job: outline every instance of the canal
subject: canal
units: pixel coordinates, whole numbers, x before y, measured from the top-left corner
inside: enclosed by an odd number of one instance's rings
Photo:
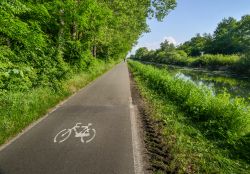
[[[177,78],[180,78],[184,80],[190,80],[197,84],[198,85],[204,85],[210,88],[217,94],[226,91],[231,94],[232,97],[241,97],[245,98],[250,104],[250,78],[245,76],[241,76],[227,72],[228,71],[213,71],[196,68],[186,68],[175,66],[169,66],[163,65],[165,66],[161,66],[161,68],[166,68],[170,73],[171,74]]]

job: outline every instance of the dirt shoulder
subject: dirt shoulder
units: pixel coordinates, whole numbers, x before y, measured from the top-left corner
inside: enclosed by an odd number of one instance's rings
[[[151,115],[153,114],[151,111],[150,106],[143,98],[140,94],[139,89],[138,89],[135,81],[134,81],[132,73],[131,72],[129,73],[130,77],[130,85],[133,105],[136,107],[136,115],[139,128],[140,139],[142,140],[142,151],[144,166],[144,173],[149,174],[157,172],[164,173],[170,173],[167,166],[168,166],[171,159],[167,146],[162,137],[162,127],[164,126],[162,122],[154,120]]]

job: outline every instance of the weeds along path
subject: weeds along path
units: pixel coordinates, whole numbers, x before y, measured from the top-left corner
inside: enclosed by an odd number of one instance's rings
[[[149,150],[153,144],[154,149],[158,149],[157,153],[163,155],[162,158],[154,157],[151,161],[153,165],[157,164],[159,172],[196,173],[249,173],[249,156],[250,149],[249,132],[250,134],[249,125],[249,106],[241,99],[232,99],[229,94],[225,93],[214,96],[211,91],[204,87],[199,87],[192,83],[183,81],[170,76],[167,71],[158,69],[148,65],[144,65],[138,62],[130,61],[129,66],[141,95],[144,101],[147,105],[146,110],[149,116],[146,120],[153,120],[149,125],[149,132],[153,134],[149,139],[151,144]],[[161,138],[154,139],[156,129],[156,136]],[[163,150],[160,144],[165,144]],[[165,149],[167,149],[167,153],[164,154]]]
[[[75,74],[62,81],[55,86],[41,86],[31,89],[27,91],[8,91],[0,96],[0,134],[0,145],[8,141],[12,137],[21,132],[26,127],[30,124],[38,119],[49,111],[55,106],[66,98],[75,93],[79,90],[104,73],[112,68],[116,63],[115,61],[106,62],[102,61],[94,61],[95,63],[86,70]]]
[[[142,129],[141,134],[142,138],[144,141],[142,142],[144,151],[142,152],[143,156],[145,168],[145,172],[150,173],[160,172],[167,173],[172,171],[169,168],[169,167],[171,160],[170,154],[167,143],[164,141],[162,131],[161,131],[163,126],[162,122],[157,121],[153,119],[150,115],[152,114],[150,111],[150,107],[149,103],[146,102],[140,94],[140,92],[132,74],[131,72],[130,75],[130,81],[131,91],[133,102],[137,109],[137,115],[139,124]],[[171,172],[174,173],[176,172]]]

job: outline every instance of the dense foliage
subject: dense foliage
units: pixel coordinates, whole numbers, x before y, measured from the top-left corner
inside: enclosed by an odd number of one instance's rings
[[[234,54],[245,53],[250,51],[250,46],[249,48],[250,40],[249,35],[250,35],[249,31],[250,23],[250,15],[245,15],[238,21],[235,19],[231,17],[223,19],[218,25],[213,34],[206,34],[206,33],[202,35],[198,34],[195,37],[191,38],[191,40],[184,43],[179,46],[178,49],[183,50],[189,55],[191,56],[195,56],[200,55],[202,51],[203,52],[210,54]]]
[[[78,90],[89,82],[109,69],[124,58],[133,45],[142,33],[148,31],[148,27],[145,20],[149,17],[156,17],[160,22],[176,4],[175,0],[84,0],[0,0],[0,144],[4,143],[11,137],[15,135],[32,122],[36,120],[59,102]]]
[[[46,86],[55,87],[60,84],[61,80],[65,79],[72,74],[86,69],[93,61],[94,57],[104,60],[115,59],[120,59],[124,57],[142,33],[148,30],[146,22],[146,18],[155,16],[158,20],[162,20],[169,10],[174,8],[176,4],[175,0],[126,0],[62,0],[1,0],[0,5],[0,92],[13,91],[24,91],[33,87],[42,86]]]
[[[88,71],[84,71],[71,76],[71,78],[63,81],[60,84],[60,88],[56,90],[54,88],[41,86],[27,91],[10,91],[1,95],[0,96],[0,144],[5,143],[9,138],[23,130],[27,126],[32,122],[36,120],[43,115],[47,113],[48,110],[62,100],[71,95],[86,85],[94,79],[102,74],[114,66],[118,62],[112,61],[107,62],[101,61],[96,61],[88,67]]]
[[[209,89],[204,86],[198,86],[192,82],[173,77],[166,71],[158,69],[148,65],[144,65],[137,62],[131,61],[129,64],[131,70],[138,83],[142,86],[142,89],[151,91],[147,96],[158,96],[160,103],[151,103],[152,107],[163,108],[166,104],[167,107],[160,116],[166,125],[167,143],[171,146],[172,150],[178,148],[172,155],[176,158],[179,156],[174,165],[178,165],[178,162],[183,164],[179,164],[184,173],[247,173],[247,171],[243,172],[249,166],[250,161],[249,156],[250,148],[250,141],[249,137],[250,131],[249,123],[250,119],[250,108],[242,98],[238,98],[232,99],[228,93],[224,93],[216,95]],[[193,171],[188,171],[191,165]],[[194,164],[196,160],[199,164]],[[187,160],[182,156],[186,156]],[[245,167],[245,163],[249,163]],[[183,163],[190,161],[186,164]]]
[[[250,73],[249,67],[250,65],[250,47],[249,49],[250,41],[250,35],[249,31],[250,21],[250,16],[247,15],[242,17],[239,21],[233,18],[223,19],[218,25],[213,35],[209,34],[197,35],[186,42],[180,45],[176,46],[166,40],[161,45],[159,49],[153,50],[149,50],[145,47],[139,48],[136,52],[136,54],[131,56],[131,58],[147,61],[159,63],[163,63],[177,65],[202,67],[200,66],[212,67],[214,68],[222,66],[229,66],[232,70],[236,70],[241,73]]]

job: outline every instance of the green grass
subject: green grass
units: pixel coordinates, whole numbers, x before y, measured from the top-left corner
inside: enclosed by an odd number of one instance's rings
[[[205,87],[200,87],[190,82],[183,81],[170,76],[167,71],[157,69],[151,66],[141,64],[137,62],[130,61],[129,66],[134,76],[140,91],[145,100],[150,105],[151,115],[154,119],[159,120],[166,125],[163,130],[164,139],[167,143],[172,157],[171,163],[168,167],[171,172],[178,167],[178,173],[250,173],[249,148],[250,147],[249,134],[250,130],[249,125],[249,108],[242,99],[236,99],[232,100],[230,96],[226,93],[214,96],[210,90]]]
[[[147,61],[151,62],[160,63],[166,64],[183,66],[200,67],[205,67],[213,69],[213,68],[226,67],[232,68],[236,66],[241,66],[246,63],[241,61],[245,58],[243,56],[235,55],[229,55],[215,54],[217,55],[209,54],[204,54],[203,56],[193,57],[189,57],[185,54],[181,54],[177,51],[173,51],[159,57],[155,56],[148,56],[144,58],[142,58],[143,61]]]
[[[240,56],[236,55],[228,55],[216,54],[218,55],[205,54],[205,55],[197,57],[189,57],[187,60],[187,64],[190,66],[216,66],[232,66],[236,64],[240,61]]]
[[[4,143],[12,137],[20,132],[31,123],[39,118],[48,112],[50,108],[54,107],[58,103],[74,93],[108,70],[116,64],[116,62],[109,62],[105,63],[101,61],[96,61],[89,69],[88,71],[82,72],[78,74],[73,75],[69,80],[66,80],[60,83],[60,88],[56,90],[48,87],[36,88],[31,90],[27,92],[7,92],[0,96],[0,145]]]

